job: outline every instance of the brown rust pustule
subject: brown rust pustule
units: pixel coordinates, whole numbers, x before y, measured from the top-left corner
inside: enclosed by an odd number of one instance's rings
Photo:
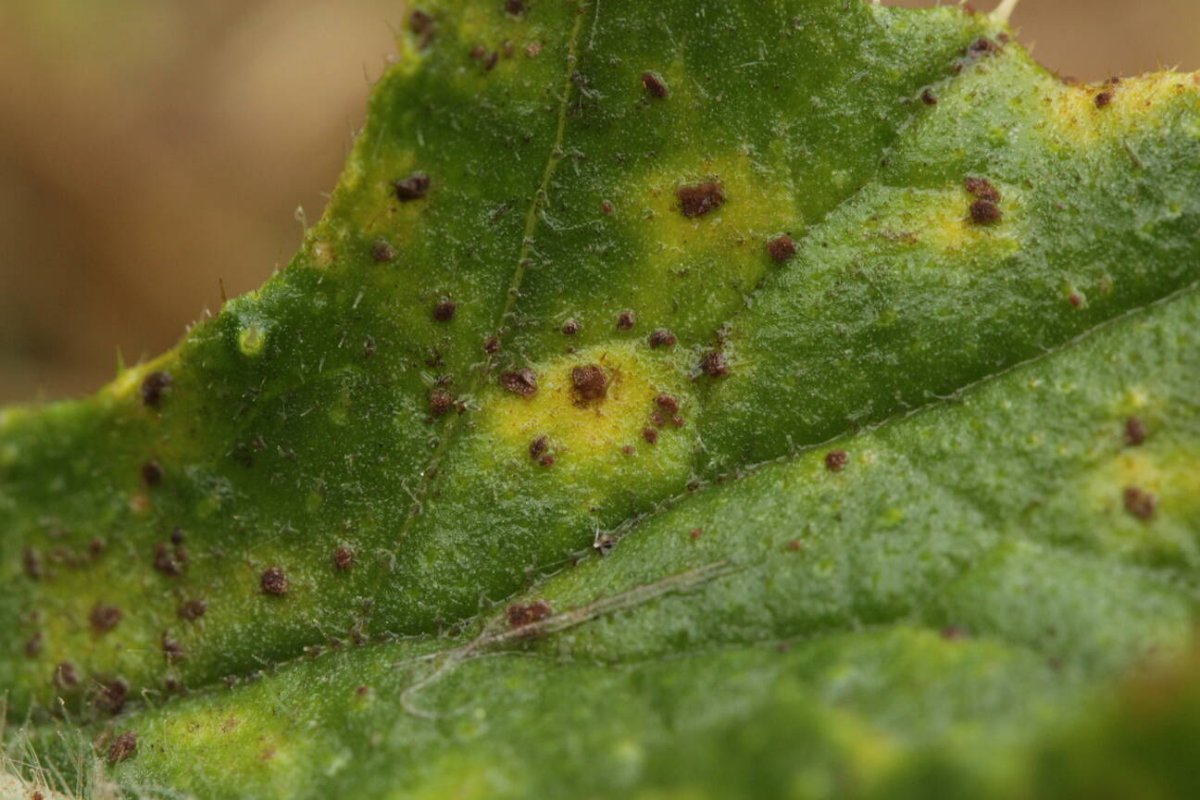
[[[698,184],[681,186],[675,191],[681,213],[688,218],[694,218],[703,216],[721,207],[726,199],[722,185],[718,181],[710,180]]]
[[[109,765],[115,765],[132,757],[137,753],[138,734],[133,731],[127,731],[120,734],[113,742],[108,751],[108,761]]]
[[[630,310],[623,310],[618,315],[616,323],[617,330],[631,330],[636,324],[636,315],[634,311]]]
[[[431,179],[426,173],[418,171],[405,178],[394,181],[393,186],[396,198],[402,202],[409,202],[425,198],[431,186]]]
[[[642,437],[649,445],[654,445],[658,442],[659,432],[652,427],[645,427],[642,432]]]
[[[1153,518],[1157,510],[1158,498],[1153,493],[1134,486],[1130,486],[1124,489],[1122,496],[1124,508],[1131,515],[1143,521],[1147,521]]]
[[[658,99],[666,99],[669,95],[669,89],[667,85],[660,75],[652,71],[642,73],[641,80],[644,90],[652,97]]]
[[[442,416],[452,409],[454,405],[454,398],[452,394],[441,387],[436,387],[430,391],[429,398],[430,413],[435,417]]]
[[[89,614],[89,622],[93,631],[98,634],[104,634],[114,629],[122,619],[123,613],[118,607],[102,603],[96,603]]]
[[[1108,107],[1113,101],[1115,94],[1112,90],[1104,90],[1097,94],[1094,99],[1094,102],[1097,109],[1103,109]]]
[[[506,615],[510,629],[518,629],[546,619],[553,613],[549,604],[542,600],[537,600],[529,604],[511,604],[506,610]]]
[[[537,460],[547,452],[549,445],[549,441],[547,436],[543,435],[535,438],[529,445],[529,454],[532,459]]]
[[[457,308],[456,303],[448,299],[443,299],[434,306],[433,317],[437,322],[449,322],[454,318]]]
[[[155,460],[152,459],[145,462],[141,468],[141,477],[144,484],[149,487],[153,487],[158,486],[162,482],[164,475],[164,471],[161,465]]]
[[[604,371],[599,365],[591,364],[573,367],[571,373],[572,391],[576,404],[585,405],[603,400],[607,396],[608,378]]]
[[[828,452],[824,459],[826,468],[832,472],[840,472],[849,464],[849,457],[846,451],[841,449]]]
[[[702,373],[711,377],[726,377],[729,373],[729,367],[727,359],[723,351],[719,350],[712,350],[707,352],[701,357],[700,364],[700,369]]]
[[[1139,446],[1143,444],[1147,437],[1147,430],[1144,422],[1139,417],[1131,417],[1127,419],[1125,426],[1125,437],[1128,444],[1132,446]]]
[[[985,199],[979,199],[970,205],[969,213],[970,219],[974,224],[983,226],[996,224],[1001,220],[1003,215],[999,207],[995,202]]]
[[[518,370],[502,373],[499,379],[500,385],[507,391],[525,398],[532,398],[538,391],[537,374],[531,368],[523,368]]]
[[[524,0],[505,0],[504,7],[507,14],[514,16],[520,16],[524,14],[526,9]]]
[[[393,261],[396,256],[396,250],[392,245],[383,239],[379,239],[374,242],[371,249],[371,258],[376,263],[385,263]]]
[[[767,253],[772,260],[777,263],[785,263],[795,256],[796,252],[796,245],[794,241],[790,236],[783,234],[772,239],[767,242],[765,248]]]
[[[657,407],[668,413],[673,414],[677,413],[679,409],[679,403],[677,398],[672,395],[664,393],[661,393],[655,397],[655,403]]]
[[[677,342],[677,338],[669,329],[657,329],[648,336],[648,343],[650,347],[654,348],[673,347]]]
[[[927,106],[936,106],[939,102],[938,98],[931,88],[925,88],[921,94],[921,101]]]
[[[178,611],[179,617],[186,621],[193,622],[198,620],[204,616],[207,610],[207,602],[200,599],[193,599],[185,602],[181,605]]]
[[[344,545],[340,545],[335,550],[333,558],[333,562],[336,570],[344,572],[350,570],[354,562],[354,553],[352,549]]]
[[[282,596],[287,594],[290,589],[290,583],[283,570],[278,567],[270,567],[263,572],[260,579],[260,585],[263,593],[272,596]]]
[[[968,193],[981,200],[987,200],[997,204],[1001,202],[1002,197],[999,191],[990,181],[985,178],[974,176],[968,176],[964,181],[964,188]]]
[[[76,666],[70,661],[63,661],[56,665],[53,675],[53,683],[61,690],[69,690],[79,685],[80,681],[78,670]]]
[[[581,326],[579,322],[573,318],[565,321],[562,326],[561,329],[562,334],[568,336],[575,336],[579,331]]]
[[[173,378],[169,372],[163,371],[155,371],[150,373],[143,379],[140,389],[141,398],[144,405],[153,408],[158,408],[173,383]]]

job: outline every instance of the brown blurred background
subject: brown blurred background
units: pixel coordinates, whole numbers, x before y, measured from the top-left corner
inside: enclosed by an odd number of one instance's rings
[[[204,309],[218,307],[220,278],[230,296],[253,288],[286,261],[301,239],[296,209],[317,220],[355,130],[361,123],[370,81],[382,72],[403,14],[403,0],[1,0],[0,5],[0,402],[80,394],[113,376],[118,350],[129,363],[165,350]],[[1024,0],[1013,20],[1042,62],[1065,74],[1091,80],[1170,65],[1200,69],[1200,0]],[[996,0],[982,0],[975,8],[989,10]],[[902,0],[895,5],[931,5],[919,0]]]

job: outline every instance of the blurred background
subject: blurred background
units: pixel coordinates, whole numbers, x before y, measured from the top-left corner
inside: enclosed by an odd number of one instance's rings
[[[300,241],[299,207],[311,222],[319,217],[364,110],[370,81],[381,75],[405,10],[401,0],[0,0],[0,403],[77,395],[92,390],[113,376],[119,351],[129,363],[166,350],[205,309],[219,307],[221,282],[229,297],[252,288],[285,263]],[[1042,62],[1065,75],[1092,80],[1167,66],[1200,69],[1200,0],[1023,0],[1014,18],[1022,39]],[[996,0],[973,3],[977,10],[991,10]],[[921,6],[934,3],[904,0],[894,5]]]

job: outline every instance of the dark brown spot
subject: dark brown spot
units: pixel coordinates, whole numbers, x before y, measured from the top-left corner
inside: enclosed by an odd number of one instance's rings
[[[149,407],[157,408],[173,382],[172,376],[167,371],[155,371],[148,374],[143,380],[140,388],[140,392],[143,404]]]
[[[374,242],[371,249],[371,258],[376,263],[382,263],[391,262],[396,256],[396,250],[391,244],[381,239]]]
[[[1097,94],[1094,99],[1095,106],[1099,109],[1103,109],[1109,106],[1112,102],[1114,98],[1114,92],[1110,90],[1106,90]]]
[[[925,88],[921,94],[921,101],[928,106],[934,106],[938,104],[938,99],[935,93],[929,88]]]
[[[120,734],[112,744],[109,749],[108,754],[108,762],[111,766],[124,761],[136,754],[138,738],[138,734],[133,731],[127,731]]]
[[[679,408],[679,403],[677,398],[669,394],[661,393],[655,399],[655,404],[661,409],[666,412],[673,414],[677,413]]]
[[[623,445],[620,449],[621,453],[627,456],[631,456],[635,454],[636,450],[634,446],[630,445]]]
[[[552,614],[552,610],[548,603],[541,599],[527,605],[519,604],[509,605],[506,611],[507,620],[511,629],[521,628],[548,618]]]
[[[277,567],[270,567],[263,572],[260,579],[261,588],[264,594],[275,596],[282,596],[287,594],[290,588],[289,582],[285,574],[281,568]]]
[[[1130,417],[1126,422],[1125,430],[1126,440],[1131,446],[1139,446],[1144,443],[1147,436],[1147,430],[1143,421],[1137,417]]]
[[[607,393],[608,379],[602,368],[594,364],[573,367],[571,374],[572,387],[576,402],[580,404],[586,404],[604,399]]]
[[[1124,507],[1129,514],[1141,520],[1150,520],[1156,513],[1158,500],[1156,495],[1140,488],[1131,486],[1124,489],[1123,498]]]
[[[708,181],[701,184],[682,186],[675,190],[681,212],[685,217],[692,218],[703,216],[722,206],[725,201],[724,191],[720,183],[715,181]]]
[[[803,549],[803,544],[798,540],[794,539],[787,542],[785,546],[788,551],[797,552]]]
[[[45,574],[42,560],[38,550],[28,547],[23,550],[22,561],[23,570],[28,578],[35,580],[40,580]]]
[[[985,178],[970,176],[964,180],[964,187],[968,193],[979,199],[991,201],[993,203],[1000,203],[1002,198],[1000,193],[992,183]]]
[[[619,330],[630,330],[636,325],[636,314],[631,310],[623,310],[618,314],[616,326]]]
[[[603,214],[607,216],[611,216],[615,211],[614,205],[611,201],[607,200],[603,200],[601,204],[601,209]]]
[[[434,21],[432,15],[422,10],[418,9],[411,12],[409,17],[408,24],[410,31],[419,35],[429,32],[432,28]]]
[[[168,663],[172,663],[183,658],[184,654],[183,648],[180,642],[171,636],[168,632],[163,632],[161,640],[161,644],[164,655]]]
[[[796,245],[793,239],[789,236],[785,234],[769,240],[766,244],[766,250],[771,259],[777,263],[783,263],[791,259],[796,254]]]
[[[440,388],[433,388],[429,394],[429,399],[430,411],[433,416],[439,417],[447,413],[454,406],[454,398],[452,394],[444,389]]]
[[[1002,217],[1002,212],[996,203],[990,200],[984,199],[978,199],[970,207],[970,217],[971,221],[978,225],[988,225],[996,223],[1000,221]]]
[[[670,330],[664,329],[657,329],[649,335],[648,340],[649,345],[653,348],[672,347],[677,343],[677,338]]]
[[[647,71],[642,74],[641,81],[644,88],[653,98],[663,99],[669,96],[669,88],[663,80],[661,76],[656,73],[651,71]]]
[[[439,322],[448,322],[454,318],[456,310],[456,305],[453,301],[447,300],[443,300],[435,305],[433,312],[433,318]]]
[[[565,335],[570,336],[576,335],[580,329],[580,323],[574,319],[569,319],[564,322],[561,328],[561,332]]]
[[[89,543],[89,552],[94,557],[99,555],[103,552],[105,544],[103,540],[98,537],[93,537]]]
[[[353,566],[354,558],[354,553],[352,549],[344,545],[339,545],[334,552],[333,560],[335,568],[340,571],[347,571]]]
[[[729,375],[729,368],[725,354],[719,350],[712,350],[703,355],[700,362],[700,369],[706,375],[713,377],[723,377]]]
[[[665,419],[662,413],[657,411],[651,413],[650,418],[651,421],[656,427],[661,428],[665,426]]]
[[[828,470],[832,472],[840,472],[847,466],[849,459],[847,452],[844,450],[833,450],[826,454],[825,459],[825,465]]]
[[[698,527],[689,530],[689,537],[693,542],[701,538],[703,534],[703,530]]]
[[[414,201],[425,197],[429,190],[431,181],[426,173],[418,171],[405,178],[394,181],[393,185],[396,197],[402,202]]]
[[[643,439],[650,445],[654,445],[658,442],[659,435],[658,431],[651,427],[647,427],[643,429],[642,434]]]
[[[546,454],[541,456],[538,462],[541,466],[546,467],[554,466],[555,461],[555,457],[551,454]]]
[[[1083,295],[1078,292],[1071,292],[1067,298],[1070,305],[1075,308],[1082,308],[1085,304],[1085,299]]]
[[[499,51],[491,51],[483,61],[483,64],[485,71],[489,72],[493,70],[498,62],[499,58]]]
[[[170,577],[176,577],[182,574],[183,566],[187,562],[186,551],[179,546],[173,548],[165,543],[161,542],[156,545],[153,563],[153,567],[161,573]]]
[[[98,603],[93,606],[89,616],[89,621],[93,631],[99,634],[107,633],[115,628],[122,618],[123,614],[120,609],[115,606]]]
[[[372,336],[369,335],[364,338],[363,347],[363,357],[370,358],[375,355],[377,348],[375,340]]]
[[[523,368],[518,370],[502,373],[499,379],[500,385],[506,390],[525,398],[529,398],[535,395],[538,389],[537,375],[531,368]]]
[[[500,351],[501,345],[499,338],[493,335],[484,340],[483,349],[486,354],[492,355]]]
[[[153,459],[144,463],[141,468],[141,476],[144,483],[150,487],[158,486],[162,481],[164,474],[163,469],[159,463]]]
[[[370,692],[370,688],[366,685],[359,685],[355,691],[356,695],[360,697],[365,697]]]
[[[29,658],[36,658],[42,653],[44,639],[42,632],[38,631],[31,635],[24,645],[24,653]]]
[[[529,444],[529,453],[531,458],[537,459],[547,452],[549,444],[548,437],[543,435],[536,438]]]
[[[77,669],[73,663],[68,661],[64,661],[56,665],[53,676],[54,683],[59,688],[64,690],[72,688],[78,685],[80,681]]]
[[[111,681],[107,681],[99,686],[98,690],[91,699],[91,703],[100,710],[115,715],[123,709],[129,697],[130,686],[125,680],[118,678]]]
[[[504,6],[506,13],[515,16],[519,16],[525,13],[526,8],[523,0],[506,0]]]
[[[178,615],[184,620],[193,622],[201,618],[205,615],[207,608],[207,604],[204,600],[194,599],[186,602],[179,608]]]
[[[968,53],[973,56],[978,57],[989,55],[996,52],[1000,49],[1000,45],[995,41],[986,37],[980,37],[972,42],[968,47]]]

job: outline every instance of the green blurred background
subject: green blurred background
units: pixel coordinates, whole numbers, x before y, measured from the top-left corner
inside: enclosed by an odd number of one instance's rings
[[[405,17],[402,0],[0,0],[0,402],[75,395],[92,390],[114,375],[118,350],[129,363],[167,349],[189,323],[220,304],[220,281],[230,296],[254,288],[286,261],[301,239],[300,207],[309,220],[318,219],[364,109],[370,82],[385,69],[395,29]],[[1167,66],[1200,69],[1200,0],[1023,0],[1014,18],[1022,39],[1046,65],[1065,75],[1092,80]],[[973,4],[980,10],[992,9],[996,0]],[[911,0],[896,5],[933,5]]]

